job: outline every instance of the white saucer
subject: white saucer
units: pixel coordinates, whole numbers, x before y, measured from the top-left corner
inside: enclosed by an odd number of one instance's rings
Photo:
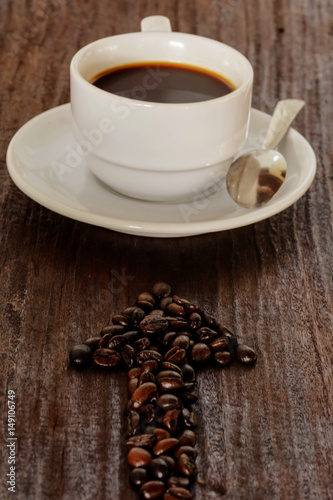
[[[77,220],[125,233],[144,236],[167,237],[180,237],[232,229],[254,223],[272,216],[287,208],[303,195],[310,185],[314,177],[316,169],[316,160],[313,150],[307,141],[295,129],[290,129],[280,148],[286,158],[288,166],[286,181],[272,200],[265,206],[259,209],[248,210],[241,208],[229,198],[224,182],[219,192],[200,200],[184,203],[168,203],[146,202],[128,198],[113,191],[102,184],[90,171],[88,167],[89,156],[81,159],[79,165],[64,168],[66,155],[75,149],[77,144],[72,133],[72,121],[69,103],[45,112],[32,119],[21,128],[12,139],[7,152],[7,163],[10,176],[18,187],[27,195],[42,205],[58,213]],[[248,146],[258,147],[258,137],[263,138],[271,116],[252,108]]]

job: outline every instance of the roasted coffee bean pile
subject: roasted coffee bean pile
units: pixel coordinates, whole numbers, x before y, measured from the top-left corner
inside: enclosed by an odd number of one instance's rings
[[[150,292],[139,293],[135,306],[126,308],[121,314],[113,316],[111,325],[102,329],[101,336],[89,338],[82,344],[73,347],[70,353],[71,364],[80,369],[92,364],[102,367],[112,367],[123,366],[127,367],[129,400],[127,404],[125,422],[126,444],[128,451],[127,460],[131,468],[129,479],[132,486],[139,491],[142,499],[184,500],[192,499],[191,486],[197,475],[195,441],[196,416],[191,407],[199,398],[194,391],[197,369],[211,362],[222,367],[230,364],[234,359],[248,365],[256,361],[256,352],[244,344],[239,344],[234,334],[199,307],[187,300],[171,294],[171,286],[163,282],[157,282]]]

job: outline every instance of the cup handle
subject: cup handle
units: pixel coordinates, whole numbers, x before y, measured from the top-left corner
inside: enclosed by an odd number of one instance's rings
[[[141,31],[144,32],[171,32],[172,30],[170,21],[168,17],[159,15],[152,15],[154,16],[149,16],[141,20]]]

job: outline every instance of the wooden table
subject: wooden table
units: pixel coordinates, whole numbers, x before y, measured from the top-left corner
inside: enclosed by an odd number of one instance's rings
[[[208,484],[195,487],[195,499],[322,500],[333,498],[332,251],[333,20],[331,0],[276,2],[229,0],[189,0],[44,1],[2,0],[0,7],[1,31],[1,147],[0,238],[1,300],[0,304],[1,414],[1,498],[34,499],[122,500],[138,498],[129,487],[122,427],[126,396],[126,377],[124,373],[75,372],[67,363],[70,347],[92,335],[109,323],[112,315],[135,301],[137,293],[148,288],[157,280],[169,281],[176,293],[204,306],[259,352],[256,366],[251,369],[235,364],[224,370],[208,368],[198,378],[198,467]],[[247,56],[255,68],[253,107],[270,113],[278,99],[289,97],[303,98],[307,105],[294,124],[313,146],[318,160],[318,173],[309,191],[292,207],[265,221],[235,230],[171,240],[130,236],[75,221],[47,210],[21,193],[8,176],[5,160],[6,149],[13,134],[29,119],[46,110],[69,101],[69,63],[77,49],[100,37],[137,30],[142,17],[156,13],[169,16],[174,30],[202,35],[227,42]],[[9,469],[7,390],[15,391],[16,411],[16,494],[12,497],[5,483]]]

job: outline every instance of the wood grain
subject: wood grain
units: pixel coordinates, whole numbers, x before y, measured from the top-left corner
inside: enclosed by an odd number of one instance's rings
[[[177,293],[203,305],[258,351],[258,362],[252,370],[238,365],[222,370],[210,368],[201,373],[197,384],[201,399],[196,406],[199,421],[198,464],[207,486],[195,486],[195,499],[258,500],[326,500],[333,497],[333,437],[332,246],[333,158],[332,139],[333,18],[330,0],[307,1],[201,0],[149,0],[83,1],[45,0],[3,0],[0,4],[1,47],[0,102],[1,109],[0,230],[0,326],[1,498],[11,498],[5,482],[8,471],[6,442],[7,434],[7,389],[16,390],[17,499],[135,500],[136,496],[129,488],[122,427],[123,411],[126,401],[126,378],[123,373],[75,372],[68,366],[68,352],[73,345],[95,333],[108,323],[113,313],[134,302],[138,292],[160,279],[170,282]],[[174,29],[225,41],[245,54],[255,68],[253,107],[271,112],[278,98],[301,97],[308,103],[294,125],[314,146],[318,162],[318,172],[311,188],[295,205],[266,221],[232,231],[170,240],[134,237],[79,223],[51,212],[26,197],[11,182],[5,166],[5,152],[11,136],[32,116],[69,100],[69,62],[79,47],[106,35],[138,30],[141,17],[157,13],[169,16]],[[126,286],[118,279],[123,273],[128,276]]]

